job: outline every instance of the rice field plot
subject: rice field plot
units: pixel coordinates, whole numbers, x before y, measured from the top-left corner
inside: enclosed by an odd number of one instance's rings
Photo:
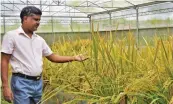
[[[121,39],[115,39],[117,38],[110,33],[112,32],[107,32],[104,36],[100,36],[99,32],[92,32],[90,39],[79,39],[71,41],[66,41],[62,38],[65,41],[60,41],[53,44],[51,48],[56,53],[62,55],[76,55],[82,53],[87,53],[89,59],[83,62],[74,62],[62,64],[57,64],[49,62],[46,58],[44,61],[44,70],[43,74],[44,78],[44,91],[43,95],[42,102],[44,104],[51,102],[57,104],[57,103],[70,104],[117,104],[121,102],[124,97],[126,101],[129,104],[171,104],[173,91],[172,87],[173,69],[173,37],[168,35],[167,37],[163,39],[158,36],[153,37],[153,42],[151,46],[144,37],[143,40],[145,44],[141,46],[136,44],[136,39],[133,34],[129,31],[128,35]]]

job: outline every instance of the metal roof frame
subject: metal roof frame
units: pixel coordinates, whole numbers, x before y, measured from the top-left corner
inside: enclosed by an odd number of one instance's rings
[[[58,0],[53,0],[51,3],[49,0],[49,4],[45,4],[47,3],[47,0],[44,2],[40,1],[40,5],[39,3],[32,3],[29,1],[28,0],[25,2],[21,0],[20,1],[18,4],[17,2],[15,3],[14,1],[12,2],[8,0],[10,2],[1,2],[1,6],[2,6],[7,9],[3,10],[5,9],[1,9],[1,13],[8,11],[21,11],[19,7],[16,6],[19,5],[35,5],[40,6],[40,7],[42,10],[42,12],[48,13],[48,12],[52,14],[50,15],[49,16],[50,17],[51,17],[58,13],[73,13],[77,15],[80,14],[86,14],[86,17],[89,18],[91,16],[101,14],[106,14],[106,13],[110,14],[112,12],[120,11],[132,8],[139,8],[141,7],[153,5],[161,3],[169,2],[173,3],[173,1],[169,0],[165,1],[155,1],[141,4],[137,5],[133,5],[132,3],[132,6],[124,7],[105,7],[107,6],[103,7],[102,5],[102,7],[97,4],[105,3],[104,2],[106,1],[99,3],[95,3],[99,1],[92,2],[87,0],[83,2],[78,5],[72,6],[73,5],[68,5],[66,4],[66,0],[62,1],[64,2],[59,2],[59,0],[57,1]],[[78,9],[83,7],[92,7],[101,8],[105,11],[100,12],[84,11],[80,11],[80,9]],[[64,6],[66,7],[58,11],[44,10],[48,7],[50,7],[51,6]],[[61,17],[64,18],[81,18],[81,16],[59,16],[61,19]],[[13,8],[8,7],[4,4],[13,4]],[[9,14],[11,15],[6,15],[2,14],[2,16],[12,17],[13,15]],[[111,10],[107,10],[108,8],[112,8]],[[14,7],[18,9],[19,10],[15,10]],[[112,0],[108,1],[105,2],[111,2]],[[48,16],[48,15],[46,16],[41,16],[44,17],[48,17]],[[67,7],[70,9],[66,10],[64,9],[67,9]],[[42,7],[42,6],[47,6],[43,8]],[[127,1],[125,1],[129,3],[131,2]],[[82,5],[84,4],[86,3],[86,5]],[[14,17],[16,17],[15,14]],[[75,11],[72,10],[77,10]],[[63,11],[64,10],[66,11]],[[83,16],[82,17],[83,19]]]
[[[40,3],[32,3],[28,0],[25,2],[21,0],[20,1],[19,3],[14,2],[14,1],[12,2],[8,0],[8,2],[2,2],[1,0],[1,6],[3,6],[5,8],[0,10],[4,13],[7,11],[21,11],[21,9],[17,6],[24,5],[32,5],[39,6],[43,13],[45,13],[49,12],[50,15],[42,15],[42,17],[47,18],[51,18],[51,22],[52,28],[54,24],[53,22],[53,18],[70,18],[71,24],[73,18],[85,18],[89,19],[90,27],[90,31],[92,26],[91,24],[92,20],[92,18],[91,17],[96,15],[105,14],[109,14],[109,19],[108,17],[106,18],[110,20],[110,26],[111,24],[111,19],[115,17],[116,16],[111,16],[111,13],[121,11],[130,9],[134,9],[136,12],[134,13],[117,16],[115,18],[131,16],[136,17],[136,34],[138,37],[139,38],[139,21],[138,17],[140,16],[153,14],[162,13],[173,12],[173,8],[160,9],[156,10],[143,12],[138,12],[139,8],[143,7],[150,6],[154,5],[168,2],[173,3],[173,1],[172,0],[162,1],[153,1],[145,3],[139,4],[134,4],[131,2],[126,0],[124,1],[131,5],[130,6],[122,7],[117,7],[113,6],[113,0],[105,1],[107,2],[111,2],[112,4],[112,6],[100,6],[99,4],[105,3],[106,2],[102,2],[98,3],[99,0],[91,1],[87,0],[77,5],[68,5],[65,0],[62,2],[61,2],[58,0],[52,0],[52,2],[51,2],[48,0],[47,0],[43,2],[40,0]],[[4,17],[0,20],[3,21],[4,27],[4,33],[5,31],[5,26],[6,22],[5,21],[5,17],[21,17],[19,15],[7,14],[1,14],[1,17]],[[79,9],[81,8],[93,8],[102,9],[101,12],[83,11]],[[56,11],[54,11],[50,10],[50,7],[55,7],[58,6],[63,6],[64,8],[60,10]],[[61,15],[63,16],[56,15],[54,15],[58,13],[69,13],[69,15]],[[11,4],[13,5],[13,8],[11,8],[6,5]],[[76,15],[72,16],[70,15],[70,13],[74,13]],[[87,16],[79,16],[79,14],[82,14]],[[54,32],[53,27],[52,29],[52,35]],[[10,20],[11,19],[7,18],[9,21],[10,23]],[[49,6],[49,10],[45,10],[48,8]],[[49,1],[49,4],[46,3]],[[138,40],[139,43],[139,39]],[[43,7],[44,6],[46,7]]]
[[[154,5],[167,2],[173,2],[173,1],[152,1],[154,2],[145,3],[137,5],[134,5],[126,7],[120,8],[122,7],[115,9],[109,10],[95,13],[89,14],[88,15],[88,16],[92,16],[100,14],[106,14],[107,13],[108,14],[112,12],[120,11],[129,9],[134,8],[134,9],[137,8],[143,7],[147,6]]]
[[[45,15],[40,17],[50,18],[52,17],[61,18],[89,18],[85,16],[53,16]],[[1,15],[1,17],[21,17],[18,15]]]
[[[88,1],[88,0],[83,2],[83,4],[86,3],[86,5],[77,5],[71,6],[73,5],[68,5],[66,4],[66,0],[64,0],[64,1],[60,3],[59,0],[57,1],[53,0],[51,3],[49,0],[49,4],[45,4],[47,3],[47,0],[44,3],[40,1],[40,3],[32,3],[28,0],[25,2],[21,0],[19,1],[21,2],[14,2],[14,1],[12,3],[10,0],[3,2],[2,0],[1,2],[1,6],[7,8],[5,9],[2,8],[1,10],[2,12],[11,11],[21,11],[19,7],[17,6],[24,5],[31,5],[40,6],[40,8],[42,11],[43,12],[54,12],[54,13],[50,15],[53,15],[57,13],[70,13],[83,14],[81,13],[86,14],[86,18],[87,16],[87,14],[92,13],[96,13],[96,12],[80,11],[80,8],[86,8],[84,7],[91,8],[101,8],[105,10],[107,9],[105,8],[118,8],[116,7],[102,7],[96,4],[95,3],[95,2]],[[51,7],[55,7],[57,6],[64,6],[65,8],[61,10],[55,12],[53,11],[45,11],[45,9],[49,7],[49,8]],[[7,5],[10,5],[8,4],[13,5],[13,8],[8,7]],[[67,8],[68,6],[69,10],[65,11],[62,11]],[[42,7],[42,6],[47,6],[43,8]],[[77,11],[72,11],[72,9],[75,10]],[[87,4],[91,3],[90,4],[90,5]],[[17,8],[17,10],[14,9]],[[98,2],[97,0],[96,2]]]

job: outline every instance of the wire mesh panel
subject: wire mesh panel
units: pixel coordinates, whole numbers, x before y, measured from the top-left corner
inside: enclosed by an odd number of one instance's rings
[[[146,28],[163,27],[172,26],[172,21],[173,13],[172,15],[173,9],[173,3],[167,2],[165,3],[153,4],[153,5],[138,7],[134,5],[133,7],[133,5],[128,8],[117,9],[116,11],[116,9],[102,13],[94,15],[92,15],[92,20],[95,27],[98,23],[99,25],[99,29],[102,30],[112,30],[119,29],[117,30],[132,29],[136,29],[137,27],[137,18],[138,16],[138,20],[139,28]]]
[[[94,30],[96,31],[98,28],[100,32],[101,31],[107,30],[106,29],[106,27],[110,26],[109,15],[110,14],[101,14],[93,16],[92,16],[91,20],[92,18],[93,27],[95,27]]]
[[[5,32],[16,29],[21,25],[21,21],[19,17],[18,18],[16,17],[0,17],[2,18],[1,21],[1,33],[4,33],[5,30]]]
[[[70,19],[72,20],[71,23],[72,31],[80,32],[89,31],[90,29],[89,19],[87,18],[72,18],[74,19]]]
[[[131,29],[136,28],[136,21],[135,23],[136,17],[136,10],[132,8],[133,9],[129,9],[120,11],[112,12],[112,27],[117,27],[116,28],[118,30]],[[116,29],[114,28],[112,28],[114,29]]]
[[[48,33],[52,32],[52,24],[51,17],[46,17],[48,18],[41,18],[40,25],[37,31],[38,33],[42,33],[40,32],[44,33]]]
[[[152,28],[167,27],[173,26],[172,17],[173,19],[173,3],[161,3],[163,4],[158,4],[150,6],[145,7],[141,7],[139,10],[139,18],[140,22],[139,25],[140,23],[140,28]]]
[[[7,21],[9,22],[5,24],[5,23],[3,25],[3,18],[1,18],[2,25],[1,23],[1,25],[2,29],[0,30],[4,30],[8,31],[14,28],[10,28],[12,24],[13,25],[17,25],[13,22],[18,20],[17,24],[20,25],[20,13],[23,8],[27,6],[34,6],[42,10],[42,15],[40,23],[40,27],[38,29],[37,33],[41,33],[41,32],[45,33],[45,32],[49,33],[54,32],[65,32],[78,31],[74,26],[78,26],[76,25],[74,25],[72,29],[72,24],[78,24],[81,32],[83,30],[81,29],[85,29],[86,32],[86,28],[82,28],[81,27],[80,25],[82,25],[81,21],[83,21],[82,19],[80,19],[79,17],[84,17],[86,20],[84,20],[85,21],[88,19],[89,20],[87,17],[87,13],[89,12],[83,12],[81,11],[76,7],[73,6],[78,6],[73,4],[73,1],[65,1],[47,0],[38,0],[34,1],[30,0],[2,0],[1,7],[1,13],[2,17],[5,17],[5,22],[7,22]],[[76,19],[74,23],[72,20],[74,18],[78,18],[79,18],[79,20],[79,21]],[[82,8],[80,7],[83,7],[79,5],[78,7]],[[84,25],[83,27],[85,27],[85,23]],[[11,18],[14,17],[16,18]],[[5,31],[1,31],[3,32]],[[9,18],[11,19],[8,19]]]

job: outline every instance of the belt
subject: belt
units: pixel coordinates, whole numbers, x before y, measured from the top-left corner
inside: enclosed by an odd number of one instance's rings
[[[18,73],[12,73],[12,75],[21,77],[26,79],[35,80],[35,81],[40,80],[41,76],[42,75],[38,76],[29,76],[24,74]]]

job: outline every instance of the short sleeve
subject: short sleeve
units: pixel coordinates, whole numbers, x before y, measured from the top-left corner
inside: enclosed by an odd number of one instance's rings
[[[52,54],[53,53],[45,41],[44,39],[43,44],[43,48],[42,52],[43,56],[48,56]]]
[[[12,36],[11,37],[9,33],[6,33],[3,37],[1,49],[1,52],[4,53],[8,54],[12,54],[14,49],[14,40]]]

